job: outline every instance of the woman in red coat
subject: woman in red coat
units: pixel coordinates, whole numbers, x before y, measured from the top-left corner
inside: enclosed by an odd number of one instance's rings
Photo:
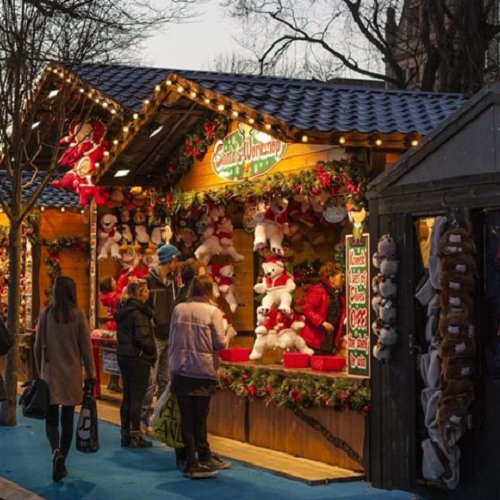
[[[302,335],[308,346],[315,350],[315,354],[330,355],[339,348],[343,330],[346,311],[344,288],[344,278],[339,265],[329,262],[323,265],[320,270],[320,280],[319,284],[311,287],[307,292],[303,312],[306,322]]]

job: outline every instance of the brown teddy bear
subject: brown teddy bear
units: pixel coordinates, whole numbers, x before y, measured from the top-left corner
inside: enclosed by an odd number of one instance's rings
[[[444,314],[463,312],[470,316],[473,312],[473,301],[470,295],[462,291],[459,291],[446,289],[441,291],[440,298],[440,305]]]
[[[440,357],[443,359],[450,357],[460,357],[473,359],[475,355],[475,344],[473,338],[467,335],[446,335],[441,342],[439,348]]]
[[[460,400],[454,397],[446,398],[442,397],[439,402],[437,416],[438,424],[444,439],[445,445],[448,449],[455,444],[463,436],[467,429],[468,425],[468,414],[467,409]]]
[[[459,291],[467,293],[471,293],[474,289],[474,279],[472,275],[466,274],[462,274],[454,272],[442,272],[440,279],[440,285],[443,290],[452,290]]]
[[[468,378],[472,376],[474,372],[474,360],[469,358],[459,357],[447,357],[443,358],[442,365],[442,376],[444,381],[464,379]]]
[[[442,397],[443,399],[448,398],[453,398],[458,399],[468,409],[474,400],[474,386],[471,380],[465,379],[459,380],[449,380],[443,390]]]
[[[469,254],[462,254],[464,253],[456,255],[443,257],[441,260],[442,268],[442,272],[445,273],[449,272],[455,274],[469,275],[471,276],[475,274],[477,267],[476,262],[473,256]]]
[[[474,338],[474,327],[469,319],[468,315],[464,313],[451,313],[446,315],[441,315],[439,323],[439,331],[441,338],[443,338],[448,335],[466,335]]]
[[[474,251],[474,245],[468,233],[465,229],[458,227],[459,228],[454,228],[447,231],[441,236],[439,244],[439,251],[442,256],[456,255],[465,253],[466,254],[472,254]]]

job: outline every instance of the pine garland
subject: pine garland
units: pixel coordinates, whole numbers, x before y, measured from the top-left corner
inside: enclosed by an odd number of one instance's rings
[[[349,410],[360,412],[365,416],[369,416],[371,396],[369,387],[343,378],[334,379],[321,377],[298,375],[286,375],[270,372],[264,369],[226,365],[219,368],[218,375],[220,389],[230,390],[239,396],[261,399],[265,401],[267,405],[273,404],[281,408],[288,408],[294,410],[301,410],[311,408],[330,408],[336,411]]]
[[[186,136],[184,143],[178,148],[170,158],[167,164],[167,171],[170,175],[169,182],[171,186],[175,185],[179,180],[191,170],[195,162],[202,159],[211,145],[218,139],[222,139],[226,134],[229,127],[230,121],[227,117],[220,115],[213,119],[207,119],[198,123],[192,132]]]
[[[349,159],[345,159],[328,162],[318,162],[315,169],[305,170],[298,173],[287,174],[279,173],[255,179],[248,179],[240,183],[227,185],[221,188],[213,189],[205,192],[173,190],[165,195],[167,206],[173,213],[183,210],[192,209],[201,209],[214,205],[226,205],[235,200],[246,201],[252,201],[278,194],[286,198],[299,194],[317,195],[323,190],[329,191],[331,195],[345,195],[347,210],[358,208],[366,204],[365,195],[369,177],[369,168],[364,154],[354,155]]]
[[[57,277],[61,276],[62,270],[60,262],[60,253],[65,250],[70,250],[79,251],[88,254],[90,250],[90,244],[88,238],[76,237],[62,237],[51,241],[43,240],[41,244],[48,247],[46,259],[45,260],[46,271],[50,281],[50,286],[45,291],[46,298],[47,302],[50,302],[52,295],[52,288]]]

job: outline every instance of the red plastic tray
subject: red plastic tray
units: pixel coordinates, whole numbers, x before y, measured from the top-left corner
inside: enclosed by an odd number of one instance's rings
[[[307,368],[309,365],[310,357],[308,354],[298,353],[283,353],[283,363],[285,368]]]
[[[252,349],[247,348],[233,347],[219,351],[219,356],[222,360],[227,361],[233,362],[242,361],[248,361]]]
[[[346,360],[344,357],[336,356],[311,356],[311,369],[319,371],[342,371],[346,364]]]

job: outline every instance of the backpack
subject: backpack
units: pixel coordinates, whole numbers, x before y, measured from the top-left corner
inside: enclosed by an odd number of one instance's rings
[[[0,316],[0,356],[6,355],[9,351],[13,345],[13,338],[10,334],[2,318]]]

